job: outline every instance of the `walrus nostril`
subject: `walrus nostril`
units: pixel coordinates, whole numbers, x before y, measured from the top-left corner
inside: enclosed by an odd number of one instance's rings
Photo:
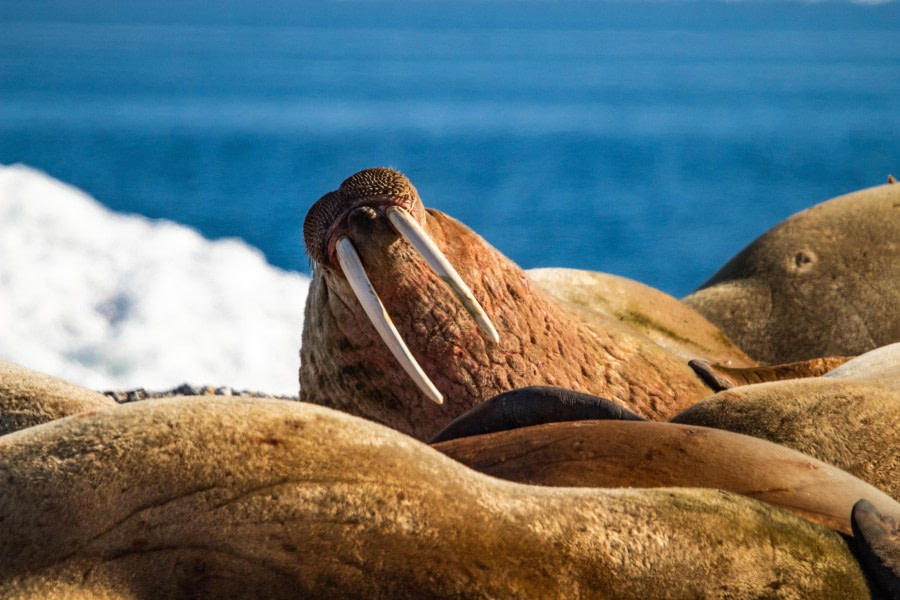
[[[347,218],[347,226],[349,230],[362,235],[372,234],[377,226],[377,221],[379,217],[378,213],[374,208],[367,206],[362,206],[351,211]]]

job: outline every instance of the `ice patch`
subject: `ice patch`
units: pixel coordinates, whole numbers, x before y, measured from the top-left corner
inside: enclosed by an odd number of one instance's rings
[[[258,250],[238,240],[207,241],[192,229],[173,223],[114,213],[81,191],[24,165],[0,166],[0,359],[11,361],[97,390],[130,388],[165,389],[186,382],[296,395],[303,310],[309,278],[272,267]]]

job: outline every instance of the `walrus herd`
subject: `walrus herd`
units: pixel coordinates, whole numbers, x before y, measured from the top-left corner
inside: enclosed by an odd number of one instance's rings
[[[747,598],[900,598],[900,208],[900,185],[886,185],[836,198],[791,217],[752,243],[695,292],[682,301],[623,277],[566,269],[523,270],[462,224],[424,205],[407,177],[391,169],[368,169],[352,176],[313,205],[304,222],[304,241],[313,264],[300,356],[301,401],[209,396],[152,399],[120,405],[109,397],[9,363],[0,363],[0,598],[294,598],[298,597]]]

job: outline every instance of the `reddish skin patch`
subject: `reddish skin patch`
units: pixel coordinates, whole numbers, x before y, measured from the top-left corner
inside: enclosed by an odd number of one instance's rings
[[[555,385],[607,397],[647,418],[663,421],[710,394],[688,365],[642,335],[617,323],[590,322],[581,313],[557,303],[531,283],[525,272],[464,225],[439,211],[424,208],[410,184],[413,214],[459,272],[497,328],[502,341],[496,345],[485,339],[468,313],[405,240],[398,237],[383,215],[384,196],[375,197],[368,212],[348,212],[337,206],[330,211],[343,221],[316,234],[305,229],[307,247],[317,262],[308,296],[301,351],[300,379],[302,400],[335,407],[385,424],[424,440],[474,405],[501,392],[530,385]],[[378,337],[343,276],[330,259],[314,249],[330,247],[334,242],[321,237],[338,230],[350,237],[375,288],[405,342],[446,400],[438,406],[421,394]],[[359,198],[343,198],[338,191],[329,200],[358,207],[369,204]]]

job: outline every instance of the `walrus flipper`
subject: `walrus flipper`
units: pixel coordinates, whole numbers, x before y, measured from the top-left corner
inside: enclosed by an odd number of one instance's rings
[[[436,443],[458,438],[555,422],[586,420],[614,420],[645,421],[643,417],[607,399],[585,393],[552,386],[529,386],[499,394],[474,407],[454,420],[435,435],[429,443]]]
[[[852,508],[851,523],[858,550],[858,554],[865,571],[887,598],[895,599],[900,598],[900,525],[891,516],[883,516],[871,502],[861,498]]]
[[[850,356],[840,356],[838,357],[825,357],[776,365],[749,367],[733,367],[721,364],[713,364],[699,359],[691,360],[688,364],[703,381],[707,385],[715,392],[723,391],[738,386],[767,382],[821,376],[854,358]]]

